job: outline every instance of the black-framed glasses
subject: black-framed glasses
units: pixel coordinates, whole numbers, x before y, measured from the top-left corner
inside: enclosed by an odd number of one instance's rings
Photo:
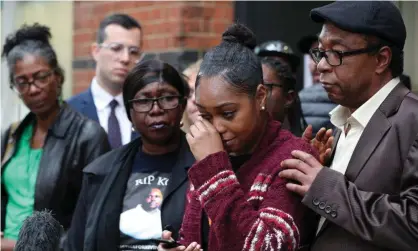
[[[129,57],[135,60],[139,60],[141,58],[142,54],[142,53],[139,47],[135,46],[129,46],[119,43],[102,43],[98,45],[101,47],[109,50],[114,54],[117,56],[121,56],[124,52],[126,50],[128,51]]]
[[[151,111],[156,101],[159,107],[159,108],[165,110],[169,110],[177,108],[181,102],[182,103],[184,101],[184,97],[177,95],[172,95],[168,96],[163,96],[156,98],[143,98],[133,99],[127,102],[131,104],[131,105],[135,112],[144,113]]]
[[[368,47],[360,49],[348,51],[330,50],[326,50],[324,51],[317,48],[310,49],[309,53],[314,62],[317,64],[325,57],[326,60],[329,65],[334,66],[341,66],[343,57],[350,56],[358,55],[360,54],[373,52],[378,50],[381,46],[370,46],[372,47]]]
[[[32,75],[32,79],[33,80],[29,81],[26,76],[22,76],[14,77],[12,82],[10,86],[13,90],[19,94],[24,94],[28,92],[32,84],[41,89],[42,89],[49,85],[51,81],[50,82],[50,77],[52,76],[55,71],[53,70],[49,70],[47,71],[39,71]]]

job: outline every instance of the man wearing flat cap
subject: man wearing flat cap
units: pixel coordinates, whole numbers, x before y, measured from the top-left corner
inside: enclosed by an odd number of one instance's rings
[[[329,163],[324,167],[313,157],[307,153],[296,151],[292,153],[295,159],[285,160],[282,164],[285,170],[280,173],[280,177],[288,179],[287,189],[303,196],[302,202],[321,217],[315,239],[311,247],[311,251],[390,251],[418,251],[418,97],[411,93],[400,81],[399,77],[403,71],[403,50],[406,37],[406,29],[399,10],[389,1],[355,1],[351,2],[337,1],[311,11],[311,20],[323,24],[318,47],[310,51],[320,73],[320,80],[327,92],[330,99],[339,105],[330,113],[331,121],[337,129]]]

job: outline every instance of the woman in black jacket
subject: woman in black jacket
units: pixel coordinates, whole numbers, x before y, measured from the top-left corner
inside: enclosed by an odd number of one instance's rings
[[[184,135],[180,128],[180,123],[186,104],[189,91],[185,82],[174,68],[166,63],[156,60],[151,60],[137,64],[128,75],[123,88],[123,96],[128,116],[136,130],[140,133],[141,137],[118,149],[114,150],[99,158],[85,168],[82,190],[68,235],[67,250],[83,251],[144,250],[157,250],[158,243],[151,239],[160,238],[163,230],[170,229],[175,237],[181,225],[186,201],[186,192],[188,183],[187,172],[195,160],[190,150]]]
[[[23,222],[29,216],[35,211],[49,209],[66,230],[69,227],[81,187],[82,179],[82,169],[100,155],[108,151],[109,147],[106,134],[99,125],[83,117],[60,101],[62,86],[64,79],[64,73],[58,62],[55,52],[49,42],[51,35],[48,27],[36,24],[32,26],[24,26],[15,33],[8,37],[3,48],[2,57],[6,58],[10,73],[10,86],[19,96],[31,112],[19,123],[12,124],[2,137],[1,154],[1,211],[2,233],[1,250],[12,250]]]

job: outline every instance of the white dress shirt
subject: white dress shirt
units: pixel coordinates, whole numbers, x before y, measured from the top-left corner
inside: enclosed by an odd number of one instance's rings
[[[122,93],[116,96],[113,96],[110,94],[100,86],[95,78],[93,78],[91,86],[91,90],[94,102],[97,112],[100,124],[107,133],[108,131],[108,120],[110,115],[111,109],[109,104],[114,98],[118,103],[118,105],[115,109],[115,115],[118,120],[121,132],[121,136],[122,144],[126,144],[131,141],[132,125],[127,116],[127,114],[124,106],[124,102],[123,98]]]
[[[345,174],[350,160],[357,144],[365,128],[374,114],[393,89],[399,84],[400,80],[399,78],[394,78],[385,85],[353,113],[352,114],[348,108],[340,105],[333,109],[330,113],[330,120],[333,125],[342,131],[339,138],[335,151],[335,154],[330,168],[339,172]],[[318,232],[325,221],[325,218],[321,217],[318,228]],[[347,125],[351,126],[350,130],[348,131],[347,136],[344,132]]]

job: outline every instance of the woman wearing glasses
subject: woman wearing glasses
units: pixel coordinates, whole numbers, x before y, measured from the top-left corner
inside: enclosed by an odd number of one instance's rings
[[[65,229],[69,227],[81,187],[82,169],[97,157],[108,151],[109,147],[106,134],[98,124],[88,120],[69,108],[65,103],[60,101],[62,86],[64,79],[64,73],[58,62],[56,54],[49,42],[51,35],[48,27],[36,24],[32,26],[24,26],[7,38],[3,48],[2,57],[6,58],[10,73],[11,88],[15,91],[30,110],[29,114],[19,123],[12,124],[2,136],[1,155],[1,194],[1,209],[2,233],[1,250],[12,250],[20,229],[25,218],[29,216],[35,211],[47,209],[52,211],[55,218],[62,224]]]
[[[301,136],[307,126],[303,116],[300,101],[297,93],[295,89],[296,87],[296,81],[290,68],[279,60],[271,57],[265,57],[261,59],[262,66],[264,87],[265,85],[268,91],[266,104],[266,108],[272,117],[274,119],[283,123],[284,128],[288,128],[295,136]]]
[[[127,114],[135,129],[140,133],[141,137],[103,156],[85,168],[82,191],[73,220],[68,239],[67,250],[81,251],[108,250],[157,250],[158,241],[152,240],[160,238],[163,230],[170,229],[176,237],[182,222],[186,200],[186,190],[188,186],[187,170],[195,161],[180,126],[182,115],[186,106],[189,90],[185,81],[172,66],[157,60],[152,60],[138,63],[128,75],[124,83],[123,92]]]

